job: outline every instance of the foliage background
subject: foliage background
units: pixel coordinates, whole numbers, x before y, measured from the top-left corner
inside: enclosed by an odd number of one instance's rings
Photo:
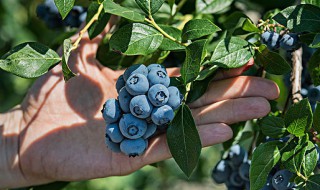
[[[189,180],[187,180],[173,160],[164,161],[157,164],[161,167],[147,166],[140,170],[130,175],[122,177],[112,177],[101,179],[69,183],[64,189],[69,190],[81,189],[82,190],[95,190],[110,189],[114,190],[121,189],[129,190],[134,189],[192,189],[225,189],[224,185],[219,185],[213,184],[210,175],[212,169],[219,160],[221,156],[222,145],[216,145],[216,146],[205,148],[202,152],[198,167]],[[47,45],[53,48],[57,48],[57,45],[62,43],[61,39],[64,39],[65,32],[61,30],[49,30],[42,21],[37,18],[35,12],[37,5],[43,2],[40,0],[0,0],[0,56],[17,45],[24,42],[36,41]],[[28,79],[24,79],[0,70],[0,112],[4,112],[8,110],[21,102],[25,94],[34,80]],[[270,0],[266,1],[256,0],[239,0],[234,3],[235,7],[243,10],[252,20],[256,21],[267,11],[271,9],[285,7],[295,2],[291,0]],[[280,86],[281,92],[281,96],[278,101],[283,104],[287,93],[281,78],[273,76],[268,76],[277,82]],[[77,0],[76,3],[83,6],[88,6],[88,1],[84,0]],[[188,9],[189,4],[195,4],[194,0],[190,0],[183,9]],[[52,186],[44,188],[48,190],[57,188]],[[246,5],[244,8],[240,6]],[[247,73],[249,75],[250,69]]]

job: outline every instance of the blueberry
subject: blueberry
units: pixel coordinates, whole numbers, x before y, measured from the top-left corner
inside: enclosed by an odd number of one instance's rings
[[[157,125],[162,125],[170,123],[173,119],[174,117],[174,113],[171,107],[167,105],[163,105],[165,106],[154,108],[151,115],[151,117],[152,121]]]
[[[166,72],[161,68],[157,68],[155,67],[151,69],[147,77],[149,82],[150,86],[152,86],[156,84],[162,84],[167,87],[168,87],[170,83],[170,79]]]
[[[84,12],[84,8],[80,6],[74,6],[67,16],[64,20],[64,24],[67,26],[74,27],[79,27],[81,24],[82,23],[80,19],[80,15]]]
[[[47,6],[43,5],[45,4],[41,4],[39,5],[38,5],[36,9],[36,13],[39,18],[44,19],[46,16],[48,10]]]
[[[107,135],[106,136],[105,142],[106,146],[112,151],[117,153],[122,151],[120,149],[120,145],[119,143],[115,143],[111,141],[110,137]]]
[[[106,133],[109,137],[111,141],[116,143],[120,143],[124,138],[120,131],[119,126],[119,124],[117,123],[110,123],[112,124],[107,124],[106,129]]]
[[[118,94],[120,90],[120,89],[124,87],[126,83],[124,80],[123,75],[122,75],[117,79],[116,83],[116,87]]]
[[[122,118],[120,120],[119,127],[122,134],[127,138],[132,139],[136,139],[141,137],[146,133],[147,129],[147,124],[145,120],[140,119],[136,117],[131,114],[123,114]]]
[[[265,184],[261,190],[274,190],[272,183],[272,179],[273,175],[269,174],[267,178],[267,180]]]
[[[142,64],[135,64],[137,65],[133,65],[126,69],[123,75],[124,80],[127,81],[129,77],[133,74],[141,74],[145,76],[146,78],[148,74],[148,70],[146,66]]]
[[[132,74],[128,79],[126,82],[126,88],[129,93],[134,96],[138,95],[142,95],[146,93],[149,89],[149,83],[147,79],[144,75],[140,74]]]
[[[265,31],[261,36],[261,40],[263,44],[267,44],[271,36],[271,32],[269,31]]]
[[[148,98],[144,95],[140,95],[133,97],[130,102],[130,110],[133,115],[139,118],[143,119],[148,118],[151,114],[153,107],[151,103],[149,102]]]
[[[246,150],[242,147],[240,145],[236,144],[237,145],[233,145],[230,149],[229,154],[229,158],[233,166],[237,166],[236,167],[241,165],[247,158],[247,154]]]
[[[79,19],[80,23],[82,23],[86,21],[87,13],[88,12],[84,12],[80,14]]]
[[[155,134],[155,133],[157,129],[157,125],[156,125],[153,123],[149,123],[147,126],[147,131],[146,132],[143,136],[144,139],[146,139],[150,137],[154,134]]]
[[[105,103],[102,112],[104,120],[108,123],[112,123],[116,122],[120,119],[121,115],[121,111],[120,106],[118,100],[114,99],[108,99]]]
[[[311,85],[309,88],[308,93],[308,98],[310,102],[313,102],[320,101],[320,86],[314,87],[316,86]]]
[[[250,161],[246,162],[244,162],[240,165],[239,169],[239,173],[240,177],[244,180],[249,181],[249,177],[250,165]]]
[[[211,175],[212,179],[218,184],[221,184],[226,182],[229,178],[231,174],[232,170],[228,162],[229,161],[224,160],[220,160],[216,165],[214,169],[212,171]]]
[[[181,94],[180,93],[179,89],[177,87],[171,86],[169,87],[168,88],[169,94],[169,98],[167,104],[168,105],[174,110],[176,110],[181,104],[183,99],[183,95]]]
[[[122,152],[130,157],[132,157],[139,156],[143,154],[147,148],[147,140],[146,142],[143,138],[140,138],[136,139],[127,139],[123,140],[120,144],[120,148]]]
[[[45,0],[44,4],[47,8],[48,7],[49,14],[50,13],[54,13],[59,14],[58,8],[56,6],[54,0]]]
[[[272,186],[277,190],[286,190],[292,188],[292,183],[289,182],[290,178],[294,175],[289,170],[285,169],[284,170],[280,170],[277,172],[276,172],[272,178]]]
[[[169,98],[169,92],[167,88],[164,85],[160,84],[156,84],[151,87],[148,92],[148,97],[150,101],[153,105],[158,107],[161,106],[165,105],[168,102]]]
[[[251,182],[247,181],[245,183],[245,188],[246,190],[250,190],[250,183]]]
[[[245,183],[244,181],[240,176],[238,172],[239,171],[233,171],[230,176],[230,184],[233,186],[238,187],[242,187]]]
[[[272,31],[270,32],[271,31],[267,31],[265,32],[261,35],[261,39],[262,43],[266,44],[268,48],[268,49],[273,50],[278,49],[280,46],[280,42],[281,36],[277,33]]]
[[[163,69],[167,74],[165,67],[162,65],[154,63],[155,64],[150,64],[148,67],[147,65],[148,72],[152,71],[150,70],[154,68]]]
[[[130,102],[132,98],[131,94],[127,91],[125,87],[124,87],[120,89],[118,99],[119,99],[119,103],[121,108],[123,112],[128,113],[130,112]]]
[[[294,33],[290,33],[288,34],[284,34],[281,39],[280,42],[280,47],[286,50],[290,50],[289,51],[294,49],[297,48],[298,44],[299,44],[298,41],[298,35]]]

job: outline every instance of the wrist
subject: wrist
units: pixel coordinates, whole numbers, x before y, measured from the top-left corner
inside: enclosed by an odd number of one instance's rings
[[[19,140],[20,128],[22,124],[23,120],[22,110],[17,106],[10,111],[4,114],[0,114],[0,189],[4,188],[8,188],[20,186],[24,186],[27,182],[24,178],[23,174],[20,168],[19,147]]]

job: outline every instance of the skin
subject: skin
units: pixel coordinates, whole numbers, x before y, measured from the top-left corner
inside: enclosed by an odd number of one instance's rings
[[[129,174],[148,164],[160,161],[171,157],[166,141],[165,133],[150,140],[149,147],[145,154],[138,157],[130,158],[122,154],[114,153],[107,149],[104,142],[105,124],[100,111],[105,101],[109,98],[117,98],[117,93],[115,87],[116,80],[124,71],[114,71],[100,65],[95,58],[95,53],[103,35],[101,35],[91,41],[85,35],[77,51],[73,52],[69,60],[70,68],[79,75],[73,78],[66,83],[63,79],[60,65],[36,80],[22,103],[8,112],[0,115],[0,188],[11,188],[46,183],[54,181],[71,181]],[[279,89],[274,82],[261,78],[242,76],[238,76],[248,67],[254,64],[251,60],[246,66],[228,71],[220,71],[211,84],[207,92],[199,99],[190,105],[197,125],[203,146],[208,146],[226,141],[232,137],[232,130],[228,125],[237,122],[265,116],[270,110],[270,106],[267,100],[276,99],[279,94]],[[167,70],[171,76],[179,76],[179,68]],[[109,30],[112,23],[109,23],[105,31]]]

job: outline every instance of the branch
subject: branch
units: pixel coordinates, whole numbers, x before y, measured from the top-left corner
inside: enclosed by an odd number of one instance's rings
[[[292,53],[292,66],[293,66],[291,79],[292,87],[292,97],[293,103],[296,103],[302,100],[303,99],[301,93],[301,86],[302,68],[302,47],[301,47],[293,52]]]

